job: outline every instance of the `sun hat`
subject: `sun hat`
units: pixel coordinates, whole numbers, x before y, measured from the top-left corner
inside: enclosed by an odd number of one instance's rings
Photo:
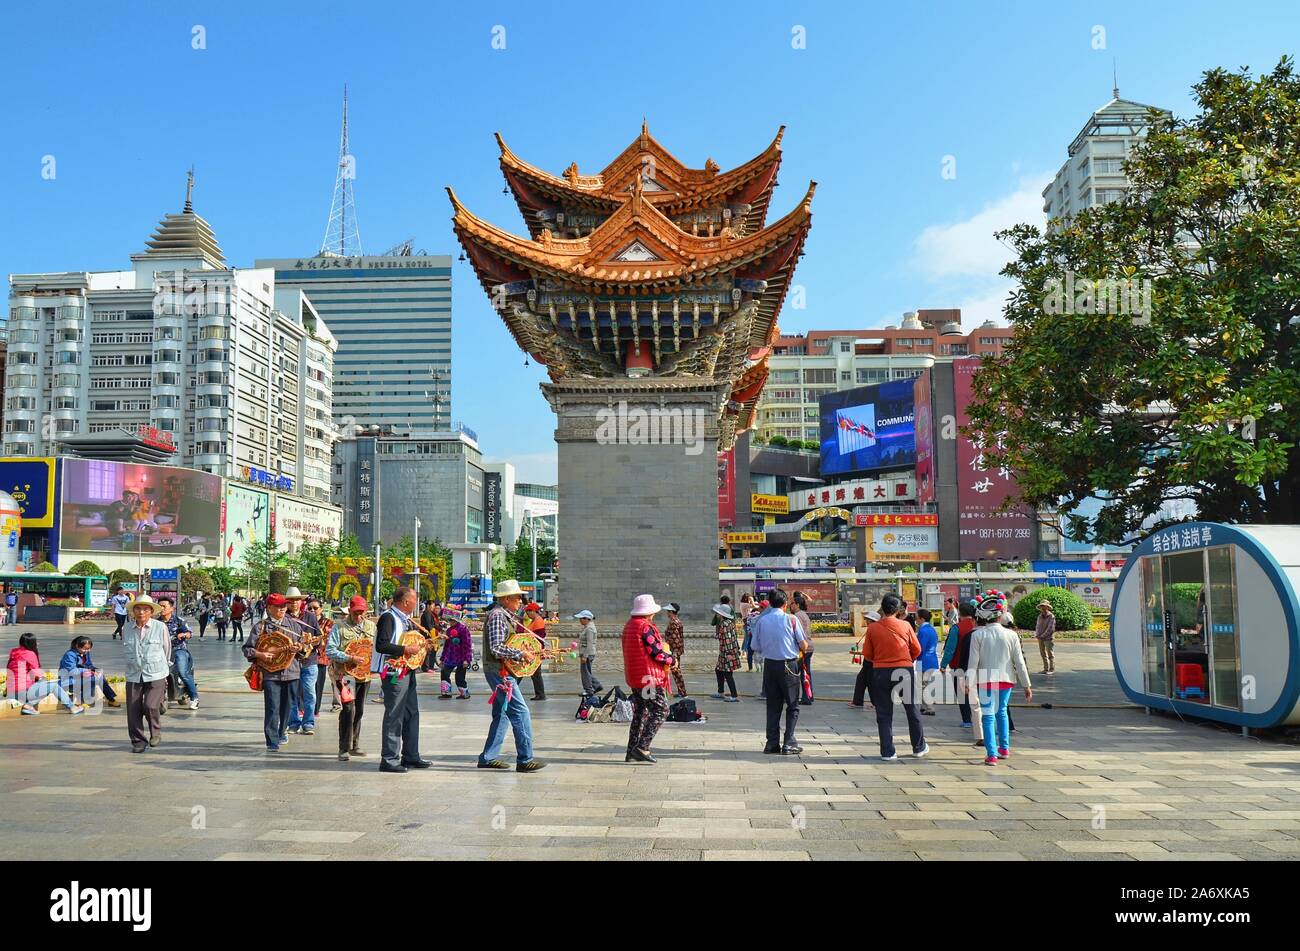
[[[1051,603],[1046,600],[1042,600],[1035,606],[1038,608],[1046,607],[1051,608]]]
[[[499,598],[515,596],[524,596],[525,592],[521,589],[517,580],[509,579],[502,582],[493,590],[494,597]]]
[[[283,595],[286,601],[297,600],[305,600],[307,599],[296,586],[290,586]]]
[[[350,599],[348,608],[350,612],[361,611],[367,611],[369,606],[365,598],[359,595],[355,595]]]
[[[594,614],[588,610],[583,610],[571,616],[575,619],[594,619]]]
[[[725,604],[718,604],[713,606],[712,612],[726,619],[732,619],[734,615],[730,606]]]
[[[680,614],[680,605],[675,602],[669,602],[663,607],[667,610],[675,614]]]
[[[656,603],[652,595],[646,594],[635,596],[630,612],[630,616],[651,616],[662,610],[662,607]]]
[[[159,606],[151,597],[148,593],[141,592],[135,596],[128,606],[129,608],[133,608],[138,605],[149,607],[154,610],[157,610]]]

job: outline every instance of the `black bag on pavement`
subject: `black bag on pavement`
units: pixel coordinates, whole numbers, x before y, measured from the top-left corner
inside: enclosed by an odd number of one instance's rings
[[[684,698],[672,704],[669,709],[667,720],[671,722],[694,722],[697,718],[697,709],[694,699]]]

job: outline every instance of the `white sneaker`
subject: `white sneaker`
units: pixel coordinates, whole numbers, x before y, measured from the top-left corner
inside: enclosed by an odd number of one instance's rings
[[[188,705],[189,710],[198,710],[198,700],[191,700]]]
[[[914,757],[919,758],[925,757],[930,751],[930,749],[927,742],[920,751],[913,752]]]
[[[896,755],[898,754],[894,754],[890,756],[880,756],[881,761],[886,762],[896,762],[900,758]]]

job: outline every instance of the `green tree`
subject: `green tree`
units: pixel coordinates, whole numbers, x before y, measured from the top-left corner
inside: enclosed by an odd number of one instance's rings
[[[1000,358],[987,359],[976,377],[968,434],[980,440],[988,463],[1015,471],[1024,504],[1060,509],[1071,537],[1114,543],[1131,537],[1166,503],[1186,500],[1207,520],[1294,524],[1300,517],[1300,266],[1300,82],[1286,57],[1271,73],[1253,79],[1248,71],[1210,70],[1194,88],[1200,111],[1187,121],[1152,112],[1149,134],[1125,164],[1131,185],[1123,200],[1085,210],[1048,233],[1024,224],[1000,234],[1016,255],[1002,272],[1017,282],[1004,312],[1016,334]],[[1078,289],[1081,281],[1127,281],[1130,312],[1150,288],[1149,313],[1112,314],[1110,285],[1092,297]],[[1090,495],[1104,500],[1091,525],[1074,511]]]
[[[135,573],[127,569],[116,569],[108,574],[108,584],[110,591],[116,590],[122,583],[136,581],[137,577]]]
[[[1088,605],[1080,596],[1069,590],[1061,587],[1048,586],[1035,589],[1022,596],[1017,602],[1012,611],[1015,626],[1020,629],[1031,630],[1036,627],[1037,604],[1045,600],[1049,602],[1057,619],[1056,631],[1089,630],[1092,620],[1092,612]]]
[[[67,569],[67,574],[73,576],[87,576],[104,575],[102,568],[92,561],[88,560],[83,560],[77,562]]]
[[[41,573],[49,573],[58,574],[59,570],[55,565],[48,561],[43,561],[34,565],[31,569],[32,572]]]
[[[181,573],[181,591],[184,596],[191,598],[200,593],[211,593],[214,589],[214,583],[210,573],[207,569],[199,568],[183,569]]]
[[[247,586],[250,592],[255,595],[268,590],[270,574],[273,569],[286,567],[289,561],[288,553],[274,542],[266,543],[255,541],[246,548],[235,573],[243,585]]]
[[[223,566],[209,569],[209,573],[213,584],[213,590],[223,593],[229,593],[240,587],[242,583],[233,569]]]

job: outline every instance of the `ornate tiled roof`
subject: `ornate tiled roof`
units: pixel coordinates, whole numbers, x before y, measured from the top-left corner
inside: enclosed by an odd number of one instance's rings
[[[642,134],[598,175],[581,175],[575,162],[558,177],[519,158],[507,145],[499,132],[495,135],[501,151],[500,165],[534,237],[542,227],[535,213],[550,202],[584,206],[602,214],[611,214],[631,196],[633,181],[643,181],[646,200],[658,206],[667,217],[734,202],[749,206],[744,218],[744,231],[755,231],[763,226],[781,159],[782,126],[767,149],[744,164],[724,173],[710,158],[702,169],[688,168],[652,137],[643,123]]]

